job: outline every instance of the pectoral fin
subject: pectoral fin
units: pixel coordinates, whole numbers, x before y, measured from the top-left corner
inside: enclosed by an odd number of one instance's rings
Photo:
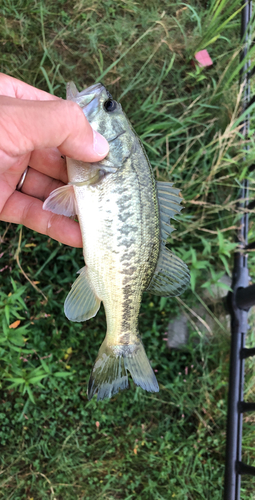
[[[64,306],[64,310],[65,314],[69,320],[76,322],[80,322],[85,321],[95,316],[99,309],[101,301],[96,295],[92,288],[87,274],[87,270],[86,266],[79,271],[79,276],[74,283],[65,301]]]
[[[76,202],[75,197],[74,190],[73,186],[69,184],[56,189],[50,193],[49,197],[45,200],[43,205],[43,209],[50,211],[56,214],[63,215],[69,217],[77,214]]]

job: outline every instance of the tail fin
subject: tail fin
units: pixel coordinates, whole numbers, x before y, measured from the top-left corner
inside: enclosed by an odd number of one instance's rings
[[[90,378],[88,388],[88,398],[91,399],[97,392],[97,400],[109,398],[120,391],[129,387],[127,370],[129,371],[135,384],[150,392],[159,392],[159,387],[156,378],[146,354],[141,340],[137,337],[137,344],[125,345],[108,346],[105,339],[101,346],[94,366]]]

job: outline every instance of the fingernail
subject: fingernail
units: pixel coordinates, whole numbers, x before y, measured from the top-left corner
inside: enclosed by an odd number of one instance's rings
[[[107,141],[103,136],[93,129],[93,148],[96,153],[100,156],[106,156],[109,150],[109,145]]]

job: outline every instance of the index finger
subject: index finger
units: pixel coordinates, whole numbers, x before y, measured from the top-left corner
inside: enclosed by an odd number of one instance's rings
[[[96,162],[102,160],[108,152],[109,146],[105,138],[97,132],[93,130],[78,104],[73,102],[60,99],[50,101],[14,99],[11,97],[0,96],[1,111],[0,122],[1,129],[0,144],[0,149],[11,158],[15,158],[19,156],[24,155],[37,149],[58,147],[61,153],[71,158],[85,162]]]
[[[0,73],[0,95],[18,98],[20,99],[35,100],[57,100],[61,98],[59,98],[42,90],[36,88],[30,85],[8,75]]]

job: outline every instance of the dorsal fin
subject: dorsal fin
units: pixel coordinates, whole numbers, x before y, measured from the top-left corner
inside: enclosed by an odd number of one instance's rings
[[[177,214],[183,209],[180,205],[182,199],[179,194],[180,190],[172,187],[172,183],[157,181],[157,190],[159,205],[159,210],[161,237],[162,243],[165,244],[168,237],[174,229],[170,223],[170,219],[175,219],[176,214]]]
[[[182,208],[180,205],[182,199],[179,194],[180,190],[173,188],[171,183],[165,182],[157,182],[157,190],[159,205],[159,211],[161,238],[161,245],[157,265],[154,274],[147,290],[157,295],[164,296],[173,296],[180,295],[188,286],[190,278],[188,267],[182,260],[171,252],[165,245],[168,237],[174,229],[170,223],[170,219],[175,219],[176,214],[180,212]]]
[[[175,255],[166,247],[162,244],[160,250],[158,262],[152,279],[147,289],[147,291],[151,292],[156,295],[165,296],[177,296],[184,292],[188,285],[190,278],[188,267],[180,258]]]

